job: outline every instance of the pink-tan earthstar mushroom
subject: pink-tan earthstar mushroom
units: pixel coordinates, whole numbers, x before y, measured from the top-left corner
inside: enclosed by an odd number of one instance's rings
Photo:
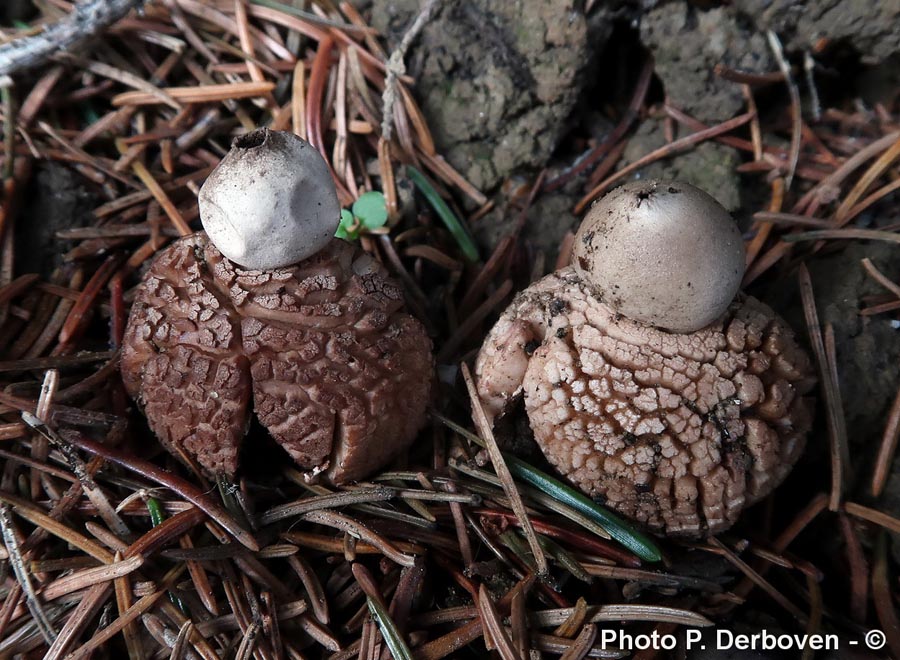
[[[482,405],[492,421],[512,410],[514,401],[522,400],[536,441],[551,465],[582,491],[650,530],[673,535],[700,536],[720,532],[735,523],[742,509],[766,496],[785,478],[801,454],[811,422],[811,401],[805,396],[814,384],[810,362],[786,324],[768,307],[752,297],[737,294],[744,268],[744,251],[739,232],[727,212],[707,193],[683,183],[640,181],[617,188],[590,208],[576,236],[571,265],[538,281],[518,295],[488,335],[476,363],[477,386]]]
[[[125,387],[143,409],[151,428],[166,449],[185,462],[196,462],[209,476],[232,478],[237,470],[240,447],[253,413],[308,476],[339,484],[368,476],[409,446],[424,423],[433,369],[430,341],[421,323],[404,312],[403,292],[374,258],[355,245],[333,237],[341,214],[327,164],[312,146],[294,135],[262,129],[239,138],[199,192],[201,219],[206,230],[179,240],[160,253],[138,287],[125,334],[121,366]]]

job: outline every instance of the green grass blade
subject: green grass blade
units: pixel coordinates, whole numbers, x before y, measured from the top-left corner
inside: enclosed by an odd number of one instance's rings
[[[399,660],[413,660],[412,654],[404,639],[382,604],[372,598],[367,596],[367,602],[370,612],[377,623],[384,639],[394,659]]]
[[[649,537],[631,527],[622,519],[596,504],[589,498],[516,457],[509,454],[503,454],[510,472],[527,483],[559,500],[564,502],[574,509],[596,521],[619,543],[645,561],[658,562],[662,558],[660,550]]]
[[[476,262],[479,258],[478,249],[465,227],[421,172],[412,166],[407,166],[406,170],[408,175],[434,209],[454,238],[457,242],[464,256],[471,262]]]

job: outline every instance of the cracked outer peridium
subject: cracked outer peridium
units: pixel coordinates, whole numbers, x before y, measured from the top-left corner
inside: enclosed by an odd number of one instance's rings
[[[207,474],[233,476],[238,466],[239,446],[249,426],[251,398],[260,422],[307,473],[337,483],[360,479],[388,462],[411,443],[424,423],[433,369],[430,342],[421,323],[404,312],[402,292],[374,259],[347,242],[335,239],[314,256],[288,268],[265,271],[245,271],[223,257],[202,232],[177,241],[160,253],[138,288],[125,335],[121,369],[127,391],[143,408],[151,428],[169,452],[185,461],[196,460]]]
[[[574,268],[565,268],[542,279],[518,295],[491,331],[475,364],[479,395],[491,420],[509,410],[512,402],[522,396],[536,440],[551,464],[581,490],[648,528],[674,535],[696,536],[722,531],[734,523],[742,509],[770,493],[786,476],[802,452],[811,419],[811,401],[804,396],[814,384],[809,360],[789,329],[767,306],[750,297],[735,302],[720,320],[691,334],[674,334],[623,318],[595,297]]]

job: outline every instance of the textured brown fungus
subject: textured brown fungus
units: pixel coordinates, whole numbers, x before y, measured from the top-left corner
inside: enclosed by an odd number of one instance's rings
[[[740,297],[700,330],[679,335],[623,316],[610,306],[582,269],[570,266],[546,277],[519,294],[488,335],[476,363],[479,396],[491,420],[511,410],[514,402],[522,398],[537,443],[553,467],[586,493],[650,529],[676,535],[698,536],[722,531],[734,523],[742,509],[766,496],[784,479],[801,454],[810,425],[811,402],[805,396],[814,384],[810,362],[785,323],[767,306],[750,297]]]
[[[160,253],[139,287],[126,331],[121,369],[128,392],[142,405],[151,428],[173,455],[197,461],[207,474],[232,477],[238,466],[238,450],[249,424],[251,399],[260,422],[306,472],[337,484],[364,477],[385,464],[411,443],[424,421],[432,373],[431,344],[421,324],[403,311],[403,294],[375,260],[355,246],[334,238],[317,254],[291,267],[263,271],[245,270],[226,259],[202,233],[183,238]]]

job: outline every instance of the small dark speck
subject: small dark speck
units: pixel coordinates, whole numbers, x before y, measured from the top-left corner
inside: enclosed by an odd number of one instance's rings
[[[648,493],[652,491],[652,485],[647,483],[639,483],[635,485],[635,490],[639,493]]]
[[[626,431],[623,435],[623,440],[627,446],[632,446],[637,442],[637,438],[634,434]]]
[[[669,186],[668,188],[668,192],[671,194],[675,194],[679,192],[680,192],[677,188],[673,186]]]
[[[524,346],[524,350],[527,355],[532,355],[537,349],[541,344],[541,342],[535,339],[528,341]]]
[[[567,334],[567,330],[565,327],[561,327],[556,330],[556,337],[561,339],[564,338]]]
[[[595,234],[596,233],[592,231],[587,233],[583,236],[582,241],[584,245],[588,245],[592,240]]]
[[[566,301],[559,298],[554,298],[551,302],[549,306],[549,311],[552,317],[561,314],[567,309],[568,305]]]

